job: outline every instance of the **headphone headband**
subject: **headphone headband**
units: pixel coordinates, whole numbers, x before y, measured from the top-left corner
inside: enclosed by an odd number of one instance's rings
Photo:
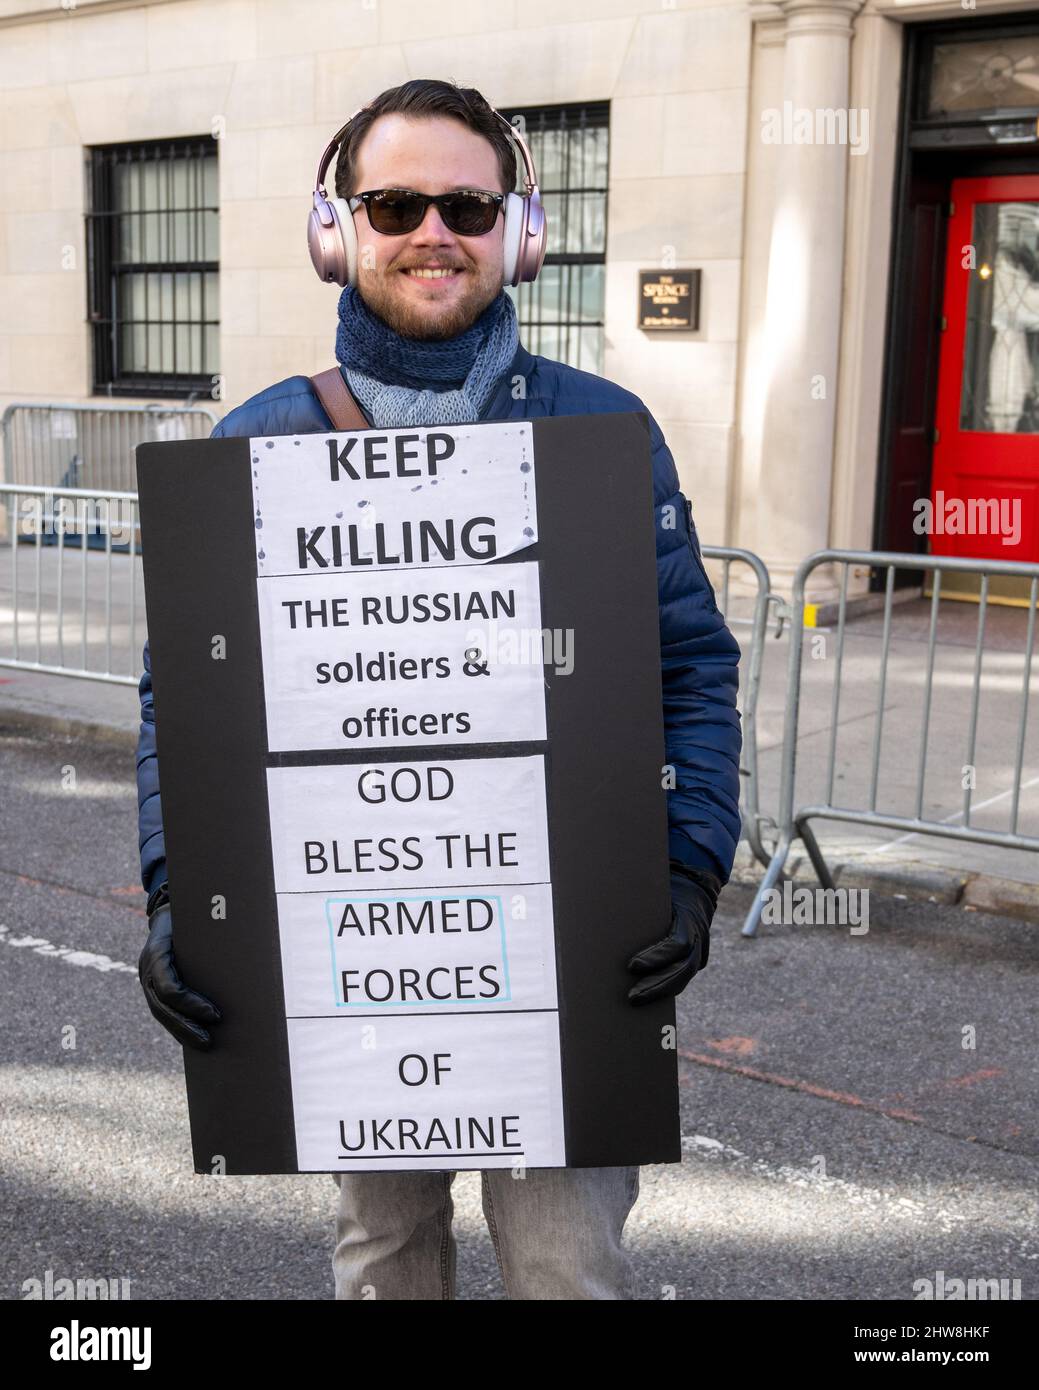
[[[528,195],[533,192],[537,185],[536,173],[532,156],[526,143],[514,125],[492,107],[492,113],[506,128],[520,152],[525,175],[524,180],[525,188]],[[320,159],[315,184],[315,191],[320,191],[327,196],[324,179],[332,159],[340,145],[343,138],[352,123],[367,107],[363,106],[356,110],[332,138]]]
[[[505,118],[498,112],[493,112],[509,131],[515,144],[519,147],[525,170],[525,185],[528,195],[534,191],[537,185],[536,175],[531,154],[524,140],[514,125]]]
[[[323,181],[332,158],[338,148],[343,137],[354,119],[366,108],[362,106],[356,110],[331,140],[324,152],[319,163],[315,185],[315,191],[319,190],[327,196]]]

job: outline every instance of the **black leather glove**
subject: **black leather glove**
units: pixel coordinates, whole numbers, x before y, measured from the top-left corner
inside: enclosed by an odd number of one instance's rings
[[[147,907],[149,918],[149,935],[139,959],[139,977],[151,1013],[181,1045],[189,1045],[203,1051],[211,1047],[211,1036],[203,1024],[211,1026],[220,1021],[221,1013],[212,1001],[185,986],[180,979],[174,963],[171,913],[167,883],[163,883],[149,898]]]
[[[629,1002],[638,1005],[681,993],[693,976],[706,965],[709,957],[710,925],[722,884],[715,876],[704,870],[690,868],[672,859],[670,863],[672,908],[671,930],[665,938],[633,956],[628,965],[629,970],[642,978],[628,992]]]

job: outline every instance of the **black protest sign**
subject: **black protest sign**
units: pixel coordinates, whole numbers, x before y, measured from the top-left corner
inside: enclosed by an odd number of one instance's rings
[[[673,999],[635,1008],[627,1001],[630,956],[667,933],[670,909],[652,476],[646,416],[618,414],[418,429],[149,444],[136,450],[160,780],[177,963],[186,982],[215,1000],[224,1014],[209,1052],[184,1052],[195,1169],[230,1173],[622,1165],[680,1160]]]

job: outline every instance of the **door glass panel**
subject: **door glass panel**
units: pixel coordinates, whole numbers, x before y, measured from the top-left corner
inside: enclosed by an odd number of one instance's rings
[[[974,210],[972,239],[976,258],[970,277],[962,384],[960,423],[961,429],[997,433],[1039,433],[1039,202],[979,203]]]

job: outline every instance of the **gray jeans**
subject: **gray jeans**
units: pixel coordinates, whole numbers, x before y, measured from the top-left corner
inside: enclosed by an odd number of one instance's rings
[[[497,1256],[507,1297],[524,1300],[632,1299],[635,1273],[622,1243],[623,1226],[639,1192],[639,1167],[527,1169],[523,1177],[514,1177],[511,1169],[482,1170],[482,1208]],[[440,1300],[454,1298],[456,1249],[452,1229],[454,1172],[385,1172],[332,1174],[339,1188],[333,1268],[337,1299]]]

